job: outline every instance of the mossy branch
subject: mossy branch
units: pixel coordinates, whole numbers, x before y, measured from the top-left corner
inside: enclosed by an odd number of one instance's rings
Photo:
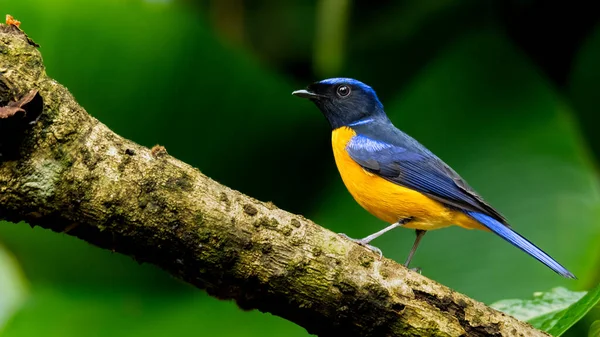
[[[91,116],[76,102],[67,89],[46,75],[41,56],[33,42],[15,26],[0,25],[0,106],[6,106],[0,118],[0,218],[15,222],[23,221],[58,232],[65,232],[100,247],[128,255],[139,261],[152,263],[220,299],[234,299],[242,309],[255,309],[281,316],[306,328],[309,333],[325,336],[548,336],[529,325],[499,312],[405,268],[389,259],[379,260],[377,255],[303,218],[254,199],[213,181],[194,168],[168,155],[160,149],[149,150],[117,135]]]

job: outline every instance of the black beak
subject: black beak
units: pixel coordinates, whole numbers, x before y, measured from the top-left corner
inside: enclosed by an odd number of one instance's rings
[[[292,92],[292,95],[303,98],[312,99],[317,99],[322,97],[324,96],[302,89],[304,90],[297,90]]]

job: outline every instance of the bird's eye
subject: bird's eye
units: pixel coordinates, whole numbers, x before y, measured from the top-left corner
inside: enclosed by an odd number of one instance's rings
[[[337,88],[337,92],[338,96],[343,97],[345,97],[349,95],[351,91],[350,87],[346,85],[341,85]]]

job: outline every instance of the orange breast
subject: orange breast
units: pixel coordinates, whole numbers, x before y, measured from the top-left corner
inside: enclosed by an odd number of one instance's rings
[[[449,209],[442,204],[418,192],[390,182],[365,170],[350,157],[346,150],[347,143],[357,134],[349,127],[341,127],[332,132],[332,143],[335,161],[343,181],[349,192],[360,205],[372,214],[380,219],[389,223],[393,223],[404,218],[412,217],[414,219],[403,227],[418,229],[431,230],[446,227],[454,224],[467,228],[483,228],[480,224],[463,213]]]

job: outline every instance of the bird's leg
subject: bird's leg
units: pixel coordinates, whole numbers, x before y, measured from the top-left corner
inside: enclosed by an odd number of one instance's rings
[[[427,230],[422,230],[418,229],[414,232],[416,232],[416,238],[413,245],[412,249],[410,251],[404,266],[408,268],[413,257],[417,249],[422,238],[425,234]],[[419,271],[417,267],[416,271]]]
[[[382,251],[378,248],[369,244],[372,240],[395,228],[402,226],[411,220],[411,218],[406,218],[408,219],[403,219],[386,227],[383,229],[364,238],[360,239],[354,239],[350,237],[343,233],[338,234],[342,236],[363,246],[379,254],[380,258],[383,256]]]

